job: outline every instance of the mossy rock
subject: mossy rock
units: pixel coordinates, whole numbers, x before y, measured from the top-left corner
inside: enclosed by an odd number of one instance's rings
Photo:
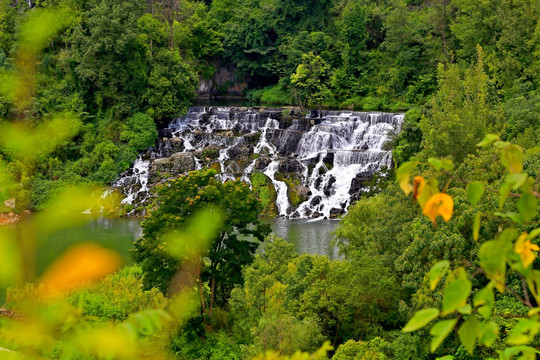
[[[260,216],[267,217],[275,217],[277,214],[277,205],[276,207],[277,193],[272,182],[267,176],[261,173],[255,172],[250,175],[250,179],[252,184],[253,191],[261,203],[263,208]]]

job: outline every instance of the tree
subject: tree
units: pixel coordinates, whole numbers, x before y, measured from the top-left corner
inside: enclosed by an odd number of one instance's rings
[[[429,113],[421,118],[420,124],[424,137],[424,145],[429,154],[441,157],[450,156],[457,162],[461,161],[469,154],[475,153],[476,149],[475,144],[479,142],[485,134],[490,118],[488,103],[488,76],[484,73],[483,55],[482,48],[478,47],[478,60],[468,68],[463,78],[460,73],[460,69],[456,64],[451,64],[445,69],[443,65],[439,65],[439,89],[429,101]]]
[[[154,115],[156,120],[171,119],[179,115],[187,109],[196,95],[196,89],[198,84],[198,80],[196,74],[191,68],[180,56],[178,51],[163,49],[156,54],[152,62],[152,69],[149,75],[147,87],[142,96],[143,100],[143,104],[149,106]]]
[[[317,104],[320,108],[323,101],[329,97],[330,93],[326,83],[329,77],[329,66],[320,55],[314,55],[312,51],[308,53],[302,56],[302,63],[297,68],[295,73],[291,75],[291,82],[293,85],[295,95],[301,107],[310,104]]]
[[[269,227],[259,223],[258,215],[260,208],[259,203],[246,184],[239,181],[220,182],[214,170],[208,170],[189,173],[158,187],[158,207],[143,224],[143,236],[135,242],[135,247],[132,254],[135,261],[141,264],[145,275],[145,288],[156,287],[167,293],[171,281],[180,264],[164,250],[164,244],[170,231],[180,231],[187,226],[186,220],[199,209],[214,206],[223,212],[223,222],[207,253],[201,255],[198,261],[199,287],[203,312],[207,309],[210,318],[215,305],[226,306],[233,286],[242,282],[241,268],[252,262],[254,253],[262,239],[269,233]],[[203,281],[210,287],[209,307],[203,297]],[[203,264],[203,257],[208,258],[208,264]]]

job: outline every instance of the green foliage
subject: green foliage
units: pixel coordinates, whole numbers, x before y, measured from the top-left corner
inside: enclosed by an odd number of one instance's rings
[[[428,153],[441,157],[450,156],[457,161],[463,160],[467,155],[475,152],[475,146],[483,137],[490,122],[490,113],[487,105],[488,87],[488,79],[484,71],[482,51],[479,47],[477,62],[467,70],[464,78],[461,77],[459,67],[452,64],[446,69],[440,64],[439,71],[439,89],[429,102],[429,113],[421,119],[420,126],[424,135],[425,147]]]
[[[431,352],[435,352],[455,328],[459,327],[458,335],[460,341],[471,356],[475,352],[476,345],[490,347],[496,342],[501,331],[497,313],[493,311],[500,298],[496,298],[494,292],[495,288],[501,295],[508,292],[529,309],[527,316],[511,324],[504,324],[509,335],[505,340],[505,344],[500,346],[501,359],[520,354],[525,358],[535,358],[536,349],[525,345],[534,344],[533,340],[538,330],[538,310],[535,305],[538,300],[535,270],[532,265],[536,259],[539,248],[535,241],[540,232],[531,221],[537,218],[537,202],[538,192],[534,185],[534,180],[523,173],[523,151],[519,146],[498,140],[498,136],[489,134],[477,146],[493,146],[499,154],[500,162],[509,174],[500,177],[497,203],[492,201],[486,212],[494,217],[509,219],[496,232],[488,235],[489,240],[482,243],[475,254],[478,258],[474,263],[464,260],[463,265],[450,272],[448,261],[436,263],[430,273],[431,289],[436,289],[438,281],[446,277],[443,295],[441,316],[455,315],[451,318],[438,321],[431,328]],[[438,308],[429,308],[416,313],[403,330],[413,331],[423,327],[439,316]],[[469,200],[474,206],[479,203],[485,186],[481,181],[468,182],[467,191]],[[517,293],[512,288],[513,276],[516,272],[521,279],[521,286]],[[520,191],[516,196],[519,200],[507,206],[510,191]],[[482,273],[485,279],[480,280],[474,279],[474,274]],[[429,202],[424,205],[418,201],[425,213]],[[474,238],[478,241],[478,229],[474,229]],[[479,288],[472,293],[473,281]],[[470,268],[475,271],[471,276],[465,269]],[[415,192],[422,193],[426,189],[419,187]],[[429,162],[432,166],[437,163],[433,160]],[[534,298],[535,303],[531,302],[530,295]],[[434,166],[437,171],[442,170]],[[437,172],[431,176],[438,176]],[[518,212],[512,211],[516,207]]]
[[[212,205],[224,212],[223,224],[217,223],[218,234],[213,239],[209,252],[205,255],[210,263],[201,270],[201,281],[208,282],[211,290],[209,310],[213,307],[214,301],[221,306],[226,306],[232,286],[241,283],[241,267],[252,262],[252,256],[258,245],[257,240],[261,240],[268,232],[267,227],[260,224],[258,218],[259,203],[246,184],[238,181],[221,182],[215,178],[216,172],[212,170],[192,172],[177,179],[172,180],[158,188],[158,207],[143,224],[143,237],[136,241],[132,256],[140,264],[145,274],[144,281],[146,289],[156,287],[166,293],[179,264],[178,260],[171,257],[165,250],[164,245],[167,241],[164,231],[178,231],[186,227],[186,219],[198,210]]]
[[[262,209],[261,216],[274,217],[277,213],[275,202],[277,195],[276,191],[270,179],[266,175],[257,172],[253,172],[250,176],[250,180],[252,185],[252,189],[254,194],[258,198],[261,203]]]
[[[70,295],[69,300],[74,306],[81,310],[82,314],[101,321],[114,320],[121,321],[126,320],[130,314],[149,309],[163,309],[167,302],[161,293],[155,288],[148,291],[143,291],[142,269],[137,267],[126,267],[118,272],[105,278],[105,279],[89,288],[78,291]]]
[[[301,107],[308,104],[321,106],[323,102],[329,98],[330,92],[326,84],[328,77],[329,66],[327,64],[321,57],[311,52],[302,56],[302,63],[297,68],[295,73],[291,75],[291,81],[293,88],[293,93],[298,102]]]

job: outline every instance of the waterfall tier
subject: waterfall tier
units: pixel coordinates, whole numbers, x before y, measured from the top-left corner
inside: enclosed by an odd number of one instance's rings
[[[216,168],[222,181],[239,178],[251,184],[255,173],[263,174],[266,178],[269,189],[266,193],[273,194],[274,214],[278,216],[299,218],[320,217],[333,218],[345,212],[353,200],[366,189],[361,184],[371,178],[375,172],[392,165],[391,152],[384,147],[392,135],[400,131],[404,115],[394,113],[311,110],[302,114],[299,110],[264,108],[192,107],[187,114],[172,121],[167,128],[160,130],[160,138],[154,147],[140,154],[133,167],[119,177],[114,185],[126,195],[122,203],[140,207],[145,205],[150,199],[150,190],[155,184],[188,171],[209,167]]]

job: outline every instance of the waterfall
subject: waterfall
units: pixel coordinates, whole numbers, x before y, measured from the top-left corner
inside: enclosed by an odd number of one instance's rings
[[[223,181],[239,178],[250,184],[250,175],[256,172],[266,175],[276,191],[278,216],[300,218],[316,217],[331,218],[345,212],[355,198],[366,189],[362,184],[383,167],[392,167],[391,151],[384,148],[391,135],[400,132],[404,114],[328,110],[312,110],[304,117],[297,110],[292,117],[283,116],[281,108],[192,107],[187,114],[172,121],[166,129],[160,130],[160,138],[155,147],[141,154],[132,168],[122,175],[113,185],[125,193],[124,204],[143,204],[150,200],[150,186],[167,178],[159,179],[159,175],[176,176],[190,170],[200,169],[206,166],[217,166],[220,170],[219,178]],[[290,195],[293,191],[301,195],[301,201],[293,206]]]

